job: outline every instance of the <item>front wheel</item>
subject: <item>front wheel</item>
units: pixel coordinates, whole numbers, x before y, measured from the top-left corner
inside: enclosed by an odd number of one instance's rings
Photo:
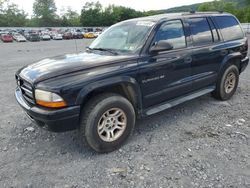
[[[231,65],[227,67],[219,79],[216,86],[216,90],[211,94],[217,99],[222,100],[227,100],[231,98],[234,94],[238,86],[239,78],[239,72],[238,67],[234,65]]]
[[[88,103],[83,109],[81,122],[80,127],[81,137],[83,137],[84,142],[93,149],[98,152],[110,152],[117,149],[125,142],[132,132],[135,124],[135,112],[132,104],[125,98],[119,95],[115,94],[103,94],[98,96],[91,99]]]

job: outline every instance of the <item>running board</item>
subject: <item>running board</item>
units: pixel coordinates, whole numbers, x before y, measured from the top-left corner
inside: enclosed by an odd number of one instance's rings
[[[146,111],[146,115],[148,115],[148,116],[162,111],[168,109],[185,102],[196,98],[204,95],[210,93],[215,90],[215,87],[213,86],[206,88],[192,93],[184,96],[185,97],[180,97],[176,99],[171,100],[167,102],[153,107],[147,110]]]

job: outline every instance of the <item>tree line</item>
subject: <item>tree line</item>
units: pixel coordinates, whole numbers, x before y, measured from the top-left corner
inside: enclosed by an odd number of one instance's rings
[[[208,2],[204,3],[199,6],[198,11],[221,11],[231,13],[235,15],[242,23],[249,23],[250,21],[250,0],[245,0],[241,1],[242,3],[243,4],[239,4],[240,1],[231,1],[233,2],[222,0],[218,0],[216,1]]]
[[[54,0],[35,0],[33,6],[33,15],[30,17],[25,11],[21,9],[15,4],[11,3],[7,0],[0,0],[0,27],[20,27],[24,26],[29,27],[62,27],[85,26],[109,26],[117,22],[128,19],[149,15],[150,12],[145,12],[137,11],[133,9],[121,6],[110,5],[104,8],[99,2],[86,2],[82,9],[80,14],[68,7],[67,10],[63,10],[61,15],[57,15],[57,8],[55,4]]]
[[[33,6],[33,14],[31,17],[23,10],[13,3],[11,3],[7,0],[0,0],[0,27],[53,27],[88,26],[109,26],[123,20],[140,17],[158,14],[163,12],[162,10],[156,11],[137,11],[131,8],[121,6],[109,5],[108,7],[104,7],[98,2],[86,2],[82,9],[80,14],[70,8],[63,10],[61,15],[57,15],[57,8],[55,4],[54,0],[35,0]],[[219,11],[219,10],[231,13],[237,16],[241,22],[250,22],[250,0],[243,0],[245,6],[239,6],[237,1],[231,2],[228,0],[216,0],[212,2],[203,3],[198,6],[198,11]]]

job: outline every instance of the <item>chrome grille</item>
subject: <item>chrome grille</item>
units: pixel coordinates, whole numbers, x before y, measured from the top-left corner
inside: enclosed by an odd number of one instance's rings
[[[31,84],[19,77],[16,77],[17,81],[17,84],[20,89],[21,89],[23,97],[26,101],[32,104],[36,103],[34,101],[33,89]]]

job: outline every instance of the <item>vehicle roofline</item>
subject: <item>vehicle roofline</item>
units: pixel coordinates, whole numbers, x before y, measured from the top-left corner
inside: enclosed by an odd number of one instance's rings
[[[118,23],[124,23],[132,21],[151,21],[157,23],[165,20],[176,19],[186,18],[193,17],[198,17],[202,16],[206,17],[211,16],[234,16],[230,13],[224,12],[182,12],[178,13],[169,13],[159,14],[151,16],[142,17],[125,20]]]

